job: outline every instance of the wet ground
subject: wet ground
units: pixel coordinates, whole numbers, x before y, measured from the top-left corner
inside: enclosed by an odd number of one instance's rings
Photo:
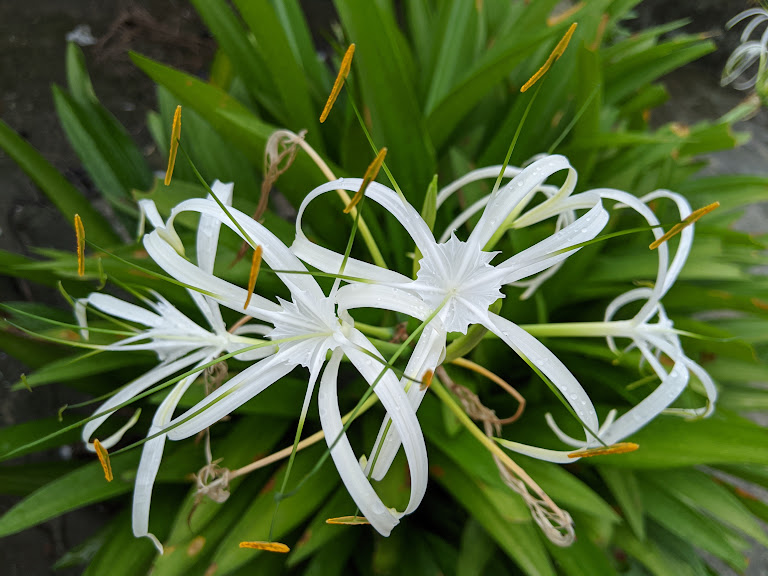
[[[136,2],[89,0],[0,0],[0,116],[34,145],[81,190],[93,197],[93,189],[63,134],[53,108],[50,83],[64,84],[65,35],[81,25],[88,25],[100,46],[84,48],[97,94],[112,113],[116,115],[159,168],[159,157],[145,128],[145,114],[155,103],[154,87],[130,62],[125,53],[129,48],[190,72],[204,74],[214,45],[189,5],[182,0],[159,0]],[[713,33],[722,50],[666,79],[673,99],[653,116],[658,123],[674,119],[686,123],[719,116],[736,105],[746,95],[719,85],[720,71],[729,51],[735,46],[737,34],[722,35],[722,23],[748,5],[744,0],[694,0],[687,2],[649,0],[640,6],[638,22],[643,25],[685,17],[695,20],[689,30]],[[72,229],[11,161],[0,152],[0,249],[27,254],[33,245],[73,249]],[[110,515],[109,506],[93,506],[0,541],[0,571],[10,576],[50,574],[49,565],[66,550],[97,530]],[[74,397],[65,389],[38,390],[34,394],[9,392],[9,387],[25,368],[0,351],[0,427],[51,414]],[[752,142],[738,150],[715,155],[708,171],[722,173],[768,173],[768,113],[762,110],[742,128],[753,132]],[[30,284],[0,277],[0,301],[53,298]],[[757,206],[741,224],[751,232],[768,232],[768,209]],[[755,550],[748,576],[768,575],[768,551]],[[308,2],[313,19],[327,19],[327,3]],[[12,499],[0,497],[0,514],[12,505]],[[60,570],[57,575],[78,574]]]

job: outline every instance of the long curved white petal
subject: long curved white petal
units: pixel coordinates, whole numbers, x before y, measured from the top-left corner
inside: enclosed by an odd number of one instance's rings
[[[392,371],[388,370],[375,386],[375,393],[390,416],[394,427],[400,436],[408,463],[411,480],[411,492],[409,502],[403,514],[411,513],[418,507],[426,491],[428,472],[428,464],[425,443],[418,420],[400,383]],[[351,329],[348,343],[342,343],[342,349],[355,367],[371,386],[378,378],[384,365],[369,356],[361,348],[381,358],[377,351],[359,331]]]
[[[592,431],[597,432],[599,423],[595,409],[588,395],[573,375],[551,351],[538,340],[510,321],[493,313],[488,313],[486,327],[500,338],[519,355],[525,357],[541,371],[561,392],[566,401],[570,404],[583,423]],[[586,429],[587,444],[591,445],[597,442]]]
[[[432,311],[421,298],[408,291],[388,286],[364,284],[351,284],[342,287],[337,291],[336,299],[339,305],[339,311],[360,308],[376,308],[399,312],[420,320],[427,318]]]
[[[574,450],[561,451],[546,449],[528,445],[504,439],[498,439],[497,441],[503,447],[513,451],[536,459],[559,464],[567,464],[576,462],[580,458],[572,458],[568,456]]]
[[[345,487],[363,515],[380,534],[388,536],[394,526],[398,524],[401,514],[393,511],[386,507],[371,485],[354,454],[346,434],[342,433],[343,425],[338,405],[337,388],[338,367],[344,352],[338,348],[333,354],[322,376],[318,398],[318,405],[322,428],[334,462]]]
[[[206,357],[207,351],[198,351],[198,352],[172,362],[160,364],[125,386],[96,409],[96,414],[107,412],[117,406],[129,400],[155,384],[177,372],[199,362]],[[84,426],[82,432],[82,438],[89,450],[93,451],[90,439],[95,431],[112,413],[108,413],[88,422]]]
[[[434,236],[420,215],[411,205],[404,201],[392,190],[383,185],[376,182],[371,182],[366,189],[365,196],[380,204],[401,223],[411,237],[422,254],[428,254],[435,243]],[[312,200],[325,193],[339,189],[355,192],[359,189],[362,183],[362,179],[356,178],[345,178],[324,184],[316,188],[305,197],[298,211],[296,223],[296,238],[304,237],[301,225],[303,213],[307,206]]]
[[[247,290],[205,272],[182,257],[163,239],[155,231],[144,237],[144,245],[148,253],[163,270],[174,278],[189,285],[214,294],[213,298],[218,302],[232,309],[262,320],[268,320],[273,316],[269,314],[281,311],[279,305],[256,294],[253,295],[249,306],[245,311],[243,307],[247,297]]]
[[[506,284],[520,280],[542,271],[566,259],[575,253],[578,249],[562,252],[561,251],[577,244],[593,239],[603,230],[609,219],[608,213],[597,198],[597,204],[584,215],[571,224],[531,247],[509,258],[496,268],[503,270],[509,270],[502,281]]]
[[[562,170],[569,170],[569,174],[575,175],[575,171],[564,156],[552,155],[537,161],[527,167],[502,188],[492,195],[480,220],[471,233],[467,241],[468,244],[473,244],[482,249],[487,243],[513,210],[528,196],[534,193],[548,177]]]
[[[290,372],[296,365],[279,352],[270,357],[260,361],[239,373],[194,406],[171,421],[169,425],[174,427],[168,431],[168,437],[172,440],[179,440],[192,436],[209,427],[225,416],[229,414],[254,397],[269,386]],[[178,427],[174,425],[183,421]]]
[[[431,324],[426,326],[415,347],[405,369],[404,374],[417,381],[402,378],[400,382],[404,390],[407,389],[406,395],[412,409],[415,413],[428,390],[419,384],[427,371],[434,371],[441,361],[445,349],[446,335],[444,331],[435,330]],[[401,441],[398,431],[391,426],[391,418],[387,415],[382,424],[373,448],[370,452],[372,456],[364,472],[369,473],[371,466],[374,462],[373,455],[376,455],[372,476],[377,480],[381,480],[389,470],[401,445]]]
[[[161,435],[145,442],[137,472],[133,496],[132,515],[132,528],[135,537],[146,537],[151,539],[162,555],[163,547],[157,538],[149,532],[149,519],[152,491],[162,458],[166,436]],[[163,429],[171,419],[180,399],[203,370],[196,373],[182,380],[174,386],[157,409],[148,433],[149,437]],[[200,364],[204,364],[212,360],[213,356],[207,356]]]
[[[248,235],[253,242],[262,247],[262,258],[272,269],[306,272],[306,268],[287,246],[265,227],[242,212],[234,208],[227,209],[232,219],[213,201],[205,199],[190,199],[180,203],[172,210],[169,222],[181,213],[189,211],[195,212],[215,218],[239,235],[243,240],[247,240],[240,228]],[[298,297],[305,292],[309,298],[320,298],[324,296],[318,284],[312,277],[305,274],[285,273],[278,273],[278,275],[294,296]]]

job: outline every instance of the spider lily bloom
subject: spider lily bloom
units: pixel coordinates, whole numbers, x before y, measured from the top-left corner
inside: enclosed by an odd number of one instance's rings
[[[366,190],[366,196],[381,205],[402,223],[422,255],[416,281],[395,272],[352,259],[347,261],[345,273],[375,281],[375,285],[354,283],[345,286],[338,291],[339,307],[345,309],[372,307],[396,311],[423,320],[436,313],[434,319],[427,325],[405,370],[409,377],[421,380],[427,371],[434,370],[441,360],[448,332],[466,333],[470,324],[481,324],[496,335],[518,354],[534,365],[559,388],[587,428],[597,430],[597,416],[589,397],[567,368],[539,341],[510,321],[489,311],[490,305],[503,296],[501,286],[527,278],[565,259],[576,250],[567,249],[595,237],[605,226],[608,216],[597,196],[591,196],[592,205],[586,214],[548,238],[494,266],[490,263],[498,253],[483,251],[486,245],[516,207],[549,177],[562,170],[568,170],[568,183],[576,179],[576,172],[563,156],[549,156],[531,164],[490,197],[480,220],[465,242],[452,235],[446,242],[436,242],[428,226],[414,208],[389,188],[374,182]],[[301,230],[301,220],[308,203],[318,196],[338,188],[357,190],[362,182],[358,179],[344,179],[318,187],[304,199],[297,216],[297,234],[292,250],[303,260],[323,271],[339,270],[342,256],[310,242]],[[399,439],[385,421],[374,448],[373,478],[380,478],[387,471],[399,448]],[[412,386],[404,379],[402,383],[414,408],[418,407],[425,392],[420,386]]]
[[[729,57],[724,68],[721,82],[722,86],[733,83],[734,87],[739,90],[748,90],[756,86],[758,93],[762,96],[766,88],[766,69],[768,54],[768,27],[757,40],[750,39],[756,28],[768,20],[768,11],[763,8],[754,8],[743,11],[726,23],[726,30],[747,19],[751,19],[743,31],[740,38],[741,43]],[[757,69],[751,76],[746,72],[757,64]]]
[[[271,232],[238,210],[230,209],[229,213],[234,221],[215,203],[209,200],[195,199],[182,202],[173,209],[165,229],[158,229],[144,237],[144,245],[151,256],[167,273],[186,284],[205,290],[216,302],[275,326],[268,334],[278,351],[236,375],[199,403],[170,422],[168,436],[174,440],[186,438],[208,427],[246,402],[299,366],[309,369],[309,382],[300,417],[300,427],[304,420],[316,382],[329,352],[346,355],[370,386],[375,384],[375,392],[384,407],[392,416],[393,427],[403,440],[411,476],[411,492],[409,504],[403,512],[387,508],[372,488],[344,435],[339,436],[339,428],[334,424],[339,417],[339,408],[335,401],[328,403],[326,394],[320,410],[321,419],[332,456],[340,475],[353,499],[369,522],[383,535],[388,535],[402,516],[415,510],[425,493],[428,474],[426,448],[418,421],[397,378],[391,370],[383,371],[384,359],[362,333],[354,328],[349,315],[336,315],[336,301],[343,302],[343,298],[328,298],[295,255]],[[244,310],[243,304],[249,297],[249,293],[192,264],[177,253],[169,240],[175,236],[172,228],[175,217],[183,212],[197,212],[227,225],[254,247],[261,246],[264,261],[274,270],[291,292],[292,301],[274,302],[253,294]],[[325,376],[335,382],[336,365],[332,363]]]
[[[203,328],[188,318],[159,294],[153,293],[155,301],[144,299],[150,310],[105,294],[94,293],[76,302],[76,315],[84,337],[87,338],[87,307],[93,308],[111,316],[139,324],[146,327],[135,335],[103,347],[107,350],[120,351],[148,350],[156,353],[160,361],[159,365],[124,387],[98,408],[97,413],[106,412],[134,397],[155,384],[179,372],[193,369],[194,373],[175,384],[156,411],[148,435],[153,435],[167,426],[180,399],[189,387],[201,373],[204,365],[226,352],[234,352],[265,341],[248,338],[246,334],[264,334],[269,330],[266,326],[246,325],[237,328],[231,333],[227,331],[217,303],[210,298],[190,289],[190,295],[210,327]],[[135,483],[132,520],[134,535],[150,537],[162,553],[162,546],[155,536],[148,532],[148,524],[152,489],[160,464],[165,442],[165,435],[160,435],[147,441],[144,445]],[[218,220],[204,215],[200,220],[197,235],[197,258],[200,269],[212,271],[216,253],[220,224]],[[106,414],[86,423],[82,435],[88,449],[96,451],[89,439],[110,415]],[[142,211],[154,226],[163,228],[164,224],[152,201],[142,201]],[[234,357],[243,360],[256,360],[272,353],[272,347],[267,346],[242,352]],[[222,202],[230,204],[233,186],[216,182],[212,188]],[[100,443],[106,448],[116,445],[125,431],[125,427]]]
[[[641,353],[643,362],[647,362],[661,382],[658,387],[638,404],[616,419],[617,410],[612,409],[599,429],[598,437],[606,444],[610,445],[625,439],[663,412],[696,417],[707,417],[713,412],[717,396],[717,390],[711,378],[702,367],[686,356],[678,336],[660,300],[674,284],[689,255],[693,239],[694,229],[692,225],[682,229],[680,240],[672,262],[668,264],[668,246],[666,242],[658,246],[660,263],[654,287],[637,288],[619,296],[608,305],[603,322],[550,325],[539,328],[539,335],[558,336],[605,337],[611,350],[620,354],[614,340],[621,338],[632,340],[624,352],[637,348]],[[603,189],[591,192],[607,196],[612,196],[639,212],[652,227],[657,239],[663,236],[657,219],[645,203],[666,197],[676,203],[682,221],[691,214],[690,204],[681,195],[664,190],[655,191],[641,198],[624,197],[622,192]],[[687,386],[691,372],[697,377],[703,386],[707,402],[705,407],[692,409],[668,408]],[[574,462],[572,451],[547,450],[504,440],[500,443],[509,449],[541,459],[562,463]],[[591,448],[595,445],[571,438],[557,426],[551,415],[547,414],[546,421],[561,441],[576,448]],[[636,301],[645,301],[633,319],[615,321],[614,317],[623,307]],[[672,369],[666,369],[659,358],[662,353],[672,361]]]

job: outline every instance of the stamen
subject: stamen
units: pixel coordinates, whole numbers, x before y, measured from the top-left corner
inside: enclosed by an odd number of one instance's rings
[[[287,545],[277,542],[248,541],[240,542],[239,547],[278,553],[287,553],[291,550]]]
[[[370,523],[365,517],[361,516],[345,516],[343,517],[331,518],[326,520],[326,524],[337,525],[370,525]]]
[[[113,476],[109,454],[106,448],[104,448],[98,439],[94,439],[93,445],[100,463],[104,471],[105,479],[109,482],[113,481]]]
[[[574,5],[570,8],[554,16],[548,17],[546,21],[548,27],[552,27],[569,18],[579,11],[585,6],[585,2],[582,1]]]
[[[83,277],[85,273],[85,262],[84,258],[85,236],[84,227],[79,214],[75,214],[74,219],[74,225],[76,234],[77,244],[78,272],[78,277]]]
[[[179,104],[175,111],[174,116],[172,130],[168,165],[164,181],[165,186],[170,185],[177,154],[179,145],[181,125],[181,107]]]
[[[343,211],[346,215],[360,202],[364,195],[365,191],[370,183],[377,177],[378,173],[381,168],[387,153],[387,147],[381,148],[373,162],[369,166],[365,172],[363,181],[360,188],[352,199]]]
[[[579,450],[568,454],[568,458],[583,458],[603,455],[628,453],[636,451],[639,447],[638,444],[630,442],[621,442],[605,447],[599,447],[588,449]]]
[[[558,43],[553,50],[542,67],[524,84],[520,91],[525,92],[536,83],[539,79],[543,77],[555,61],[559,59],[562,55],[567,47],[570,40],[577,26],[575,21],[569,28],[563,37]]]
[[[662,244],[682,231],[683,229],[699,220],[703,216],[711,212],[720,206],[719,200],[713,203],[698,209],[694,211],[680,223],[674,225],[669,231],[649,245],[649,249],[653,250],[657,248]]]
[[[423,376],[421,381],[420,390],[422,391],[428,389],[431,384],[433,378],[433,374],[434,374],[432,370],[427,370]]]
[[[262,247],[259,245],[254,249],[248,284],[248,293],[243,310],[247,309],[251,300],[254,290],[260,267],[262,256]]]
[[[338,96],[351,69],[351,63],[355,49],[355,44],[353,43],[348,48],[344,56],[330,95],[320,116],[320,123],[324,123],[328,116]]]

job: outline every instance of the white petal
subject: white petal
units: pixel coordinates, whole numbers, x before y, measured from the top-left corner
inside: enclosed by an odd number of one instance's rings
[[[239,373],[194,406],[170,422],[170,426],[174,426],[178,423],[185,421],[168,431],[168,437],[172,440],[180,440],[194,435],[215,423],[238,408],[275,382],[287,374],[296,366],[282,354],[278,353],[257,363]]]
[[[630,207],[643,217],[649,225],[653,227],[652,232],[656,240],[663,236],[663,231],[658,227],[659,223],[657,218],[647,205],[631,194],[622,191],[611,189],[594,189],[591,193],[597,194],[602,198],[608,198]],[[659,300],[664,292],[665,281],[669,264],[668,243],[664,242],[657,249],[659,260],[657,276],[653,290],[653,294],[643,306],[636,316],[641,321],[653,316],[658,306]]]
[[[167,274],[184,283],[214,294],[214,299],[220,303],[232,309],[263,320],[271,318],[269,313],[279,312],[280,306],[254,293],[247,310],[242,309],[248,295],[246,290],[205,272],[179,255],[175,251],[168,243],[153,232],[144,237],[144,246],[151,257]]]
[[[417,211],[409,204],[403,200],[392,190],[376,182],[371,182],[365,191],[365,196],[377,202],[393,215],[403,226],[412,238],[422,254],[427,254],[435,243],[434,236]],[[346,178],[324,184],[318,187],[306,196],[299,209],[296,222],[296,238],[304,237],[301,225],[303,213],[307,206],[312,200],[325,193],[339,189],[357,192],[362,184],[362,179],[354,178]]]
[[[219,219],[206,215],[201,215],[197,233],[196,249],[198,266],[205,271],[209,273],[213,273],[219,237],[221,222]],[[212,192],[225,206],[231,206],[233,193],[234,183],[225,184],[216,180],[212,186]],[[209,194],[207,198],[213,201],[213,195]]]
[[[507,184],[492,196],[480,220],[473,230],[467,242],[476,245],[482,250],[487,243],[513,210],[528,196],[534,193],[547,178],[558,171],[566,169],[575,176],[575,172],[564,156],[552,155],[541,159],[528,166]]]
[[[438,209],[452,194],[468,184],[482,179],[497,178],[501,171],[502,165],[496,165],[474,170],[468,173],[441,189],[438,194],[436,203]],[[504,172],[503,178],[511,178],[519,174],[524,169],[512,166],[507,166]]]
[[[407,389],[406,395],[414,412],[416,412],[427,391],[426,387],[422,390],[419,383],[428,370],[433,371],[439,365],[445,349],[446,335],[444,331],[434,330],[430,325],[425,327],[406,366],[404,374],[418,381],[416,383],[403,377],[400,382],[403,389]],[[392,419],[387,415],[382,424],[375,443],[370,453],[377,456],[373,470],[373,478],[380,481],[389,470],[401,445],[401,439],[396,429],[390,425]],[[373,459],[370,459],[365,471],[369,473]]]
[[[340,288],[335,296],[339,306],[339,311],[360,308],[376,308],[399,312],[420,320],[426,319],[432,312],[422,299],[407,291],[388,286],[364,284],[351,284]]]
[[[296,256],[311,266],[323,272],[335,274],[339,272],[343,259],[343,255],[318,245],[308,240],[301,232],[296,237],[292,245],[291,249]],[[344,275],[357,277],[384,283],[401,283],[409,281],[408,277],[393,271],[349,257],[345,266]]]
[[[608,214],[603,208],[598,199],[598,203],[584,215],[571,224],[542,241],[527,249],[509,258],[498,266],[498,270],[509,270],[502,281],[506,284],[520,280],[542,271],[566,259],[575,253],[578,249],[558,253],[559,251],[596,237],[608,222]]]
[[[672,261],[667,271],[662,292],[662,296],[669,290],[677,278],[685,263],[689,255],[693,240],[695,224],[692,224],[683,229],[680,234],[680,240],[676,251]],[[678,208],[680,220],[682,221],[690,215],[692,211],[689,203],[682,195],[665,190],[657,190],[641,198],[641,201],[647,203],[658,198],[667,198],[673,200]]]
[[[199,362],[206,357],[206,351],[201,351],[173,362],[160,364],[135,380],[125,386],[95,410],[95,414],[106,412],[127,401],[159,382],[179,371]],[[82,440],[87,443],[87,447],[92,450],[92,447],[89,442],[95,431],[111,414],[105,414],[86,423],[82,431]]]
[[[144,444],[135,482],[132,511],[132,524],[133,532],[136,537],[149,536],[162,555],[163,549],[158,539],[150,533],[148,527],[152,490],[161,462],[166,436],[161,435],[148,441]],[[152,436],[163,429],[171,419],[174,411],[179,401],[188,388],[200,374],[201,370],[176,384],[159,406],[154,417],[147,436]],[[207,356],[200,364],[205,364],[214,358]]]
[[[574,450],[563,451],[559,451],[541,448],[523,444],[503,439],[497,439],[500,445],[515,452],[541,460],[559,464],[567,464],[576,462],[580,458],[572,458],[568,456]]]
[[[676,361],[672,370],[652,393],[616,420],[603,437],[603,441],[609,445],[623,440],[644,426],[659,414],[677,398],[687,385],[689,374],[681,362]]]
[[[138,236],[139,238],[144,235],[145,219],[150,221],[151,225],[155,228],[165,227],[165,224],[153,200],[144,199],[139,201],[138,204],[140,212],[140,216]]]
[[[90,305],[109,315],[141,324],[148,327],[158,327],[162,326],[164,319],[159,315],[153,313],[142,307],[138,306],[104,293],[95,292],[90,294],[85,300]]]
[[[408,463],[411,480],[411,491],[409,503],[404,512],[406,514],[413,512],[422,500],[426,490],[428,474],[428,464],[425,443],[419,423],[407,397],[400,383],[391,370],[387,370],[375,387],[375,393],[391,417],[394,427],[400,436]],[[342,344],[345,354],[370,385],[380,376],[384,364],[374,360],[359,348],[365,349],[377,356],[382,357],[365,337],[359,331],[352,329],[349,340],[355,345]]]
[[[385,506],[371,485],[356,458],[345,433],[342,433],[343,426],[339,409],[336,389],[337,385],[338,368],[343,353],[339,348],[333,354],[322,376],[318,399],[319,412],[324,435],[337,469],[349,493],[363,515],[380,534],[388,537],[393,527],[399,522],[400,513],[394,513]]]
[[[566,401],[570,404],[583,423],[591,430],[596,433],[598,428],[598,418],[591,400],[577,380],[555,355],[538,340],[513,323],[493,313],[488,313],[488,321],[485,326],[500,338],[518,354],[526,358],[540,370],[561,392]],[[588,445],[596,441],[585,428]]]

